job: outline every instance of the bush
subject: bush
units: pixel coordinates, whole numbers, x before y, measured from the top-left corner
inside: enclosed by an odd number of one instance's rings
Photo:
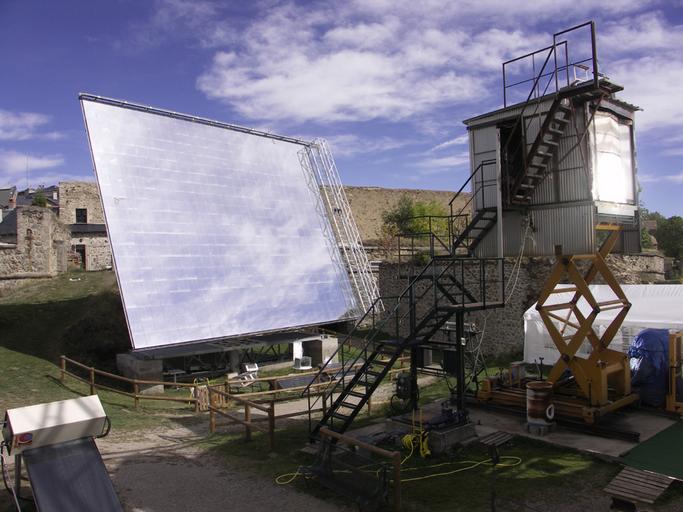
[[[32,201],[32,206],[36,206],[45,207],[47,206],[47,200],[43,193],[39,191],[34,194]]]

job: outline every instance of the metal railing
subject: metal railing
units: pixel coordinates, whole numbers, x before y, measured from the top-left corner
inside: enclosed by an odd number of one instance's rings
[[[503,63],[503,86],[504,106],[508,107],[508,89],[532,82],[531,88],[521,106],[521,110],[509,134],[501,152],[504,168],[506,200],[510,205],[513,190],[512,169],[520,159],[523,169],[527,169],[529,157],[533,150],[527,153],[528,140],[527,136],[533,122],[539,125],[538,137],[542,136],[542,117],[548,114],[539,109],[548,96],[554,94],[557,98],[564,89],[569,93],[569,88],[578,84],[570,80],[570,69],[576,74],[577,69],[588,74],[592,73],[591,81],[576,81],[582,84],[591,83],[594,88],[598,88],[601,75],[598,70],[597,52],[594,21],[590,21],[557,33],[553,34],[553,45],[510,60]],[[586,28],[590,28],[591,56],[571,61],[569,44],[566,39],[568,35]],[[507,66],[529,59],[532,63],[533,77],[511,83],[508,80]],[[545,54],[545,59],[536,73],[536,57]],[[564,58],[564,63],[558,61],[558,54]],[[560,79],[560,74],[564,74],[564,81]],[[541,89],[543,79],[546,85]]]
[[[583,82],[577,78],[577,70],[587,76],[596,88],[599,84],[600,74],[598,68],[595,21],[589,21],[553,34],[553,45],[511,59],[503,63],[503,90],[504,106],[509,107],[509,90],[532,82],[532,87],[523,103],[543,97],[546,93],[557,93],[564,87],[573,86],[572,71],[576,81]],[[568,38],[570,34],[575,34],[585,28],[590,29],[590,44],[591,52],[590,56],[575,59],[571,56]],[[531,76],[514,82],[509,81],[509,66],[525,61],[530,62],[531,70]],[[543,78],[549,78],[542,94],[541,92],[540,83]],[[553,58],[553,69],[546,72],[546,67],[551,57]],[[537,62],[545,54],[545,58],[542,65],[537,69]],[[564,58],[564,62],[558,62],[558,56]],[[554,89],[549,91],[549,85],[554,85]],[[564,80],[559,79],[563,72]]]
[[[429,329],[428,325],[442,306],[464,305],[476,302],[482,307],[502,301],[504,296],[504,275],[500,275],[500,269],[504,268],[501,258],[474,259],[453,257],[448,259],[439,259],[430,254],[431,260],[420,271],[409,277],[409,283],[399,296],[383,296],[383,310],[376,309],[374,304],[369,308],[346,337],[342,339],[330,360],[336,356],[342,362],[338,374],[323,387],[317,389],[322,393],[311,402],[311,391],[316,378],[302,391],[301,396],[309,398],[309,408],[315,408],[321,400],[332,399],[334,394],[344,389],[355,377],[356,369],[373,355],[376,344],[387,338],[409,340],[416,337],[424,329]],[[320,368],[319,375],[328,372],[329,361]],[[368,376],[363,374],[366,385]],[[426,312],[418,315],[418,309]],[[363,345],[354,347],[354,342]]]

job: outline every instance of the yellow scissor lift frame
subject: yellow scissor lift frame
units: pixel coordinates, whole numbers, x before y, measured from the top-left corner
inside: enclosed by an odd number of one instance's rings
[[[561,246],[556,247],[557,260],[542,290],[536,307],[560,355],[546,380],[555,384],[553,402],[559,416],[581,418],[588,423],[594,423],[600,416],[638,401],[638,395],[631,392],[631,374],[627,354],[608,348],[629,311],[631,305],[605,260],[618,241],[620,230],[619,225],[601,224],[595,229],[610,232],[597,253],[582,255],[562,255]],[[524,407],[526,403],[526,394],[521,382],[517,385],[500,385],[488,378],[482,384],[477,395],[479,400],[507,406]],[[589,287],[599,277],[610,287],[616,299],[600,302],[596,300]],[[601,312],[620,309],[602,335],[598,336],[593,327],[594,321]],[[573,293],[571,300],[563,303],[548,303],[551,295]],[[591,351],[587,358],[576,355],[586,339],[590,343]],[[567,369],[572,373],[574,386],[567,386],[560,380]],[[577,304],[583,299],[591,308],[590,314],[584,315]],[[582,260],[591,261],[588,270],[583,274],[577,264]]]
[[[536,307],[560,355],[548,376],[548,380],[557,386],[566,368],[570,371],[578,388],[578,393],[586,401],[580,412],[587,423],[594,423],[600,416],[628,405],[638,400],[638,395],[631,393],[631,375],[628,357],[622,351],[612,350],[609,346],[622,324],[631,306],[621,287],[605,261],[618,240],[621,227],[612,225],[598,225],[597,230],[608,230],[609,234],[597,252],[589,255],[562,255],[560,250],[554,267],[541,293]],[[599,276],[611,290],[617,299],[599,302],[595,299],[589,287]],[[599,313],[610,310],[620,310],[600,337],[594,330],[593,324]],[[549,298],[555,293],[574,293],[568,302],[557,304],[547,304]],[[591,344],[591,351],[587,358],[576,355],[586,339]],[[590,260],[590,266],[583,276],[577,265],[578,260]],[[591,308],[590,314],[584,315],[577,305],[583,299]],[[571,334],[565,335],[569,326],[575,331]],[[564,281],[568,286],[558,286]]]

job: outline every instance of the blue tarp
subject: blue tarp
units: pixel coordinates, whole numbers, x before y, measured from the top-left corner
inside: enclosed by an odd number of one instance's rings
[[[668,341],[669,333],[668,329],[646,329],[635,335],[627,354],[631,358],[630,363],[632,374],[632,389],[639,394],[642,402],[646,405],[658,407],[664,405],[668,384]]]

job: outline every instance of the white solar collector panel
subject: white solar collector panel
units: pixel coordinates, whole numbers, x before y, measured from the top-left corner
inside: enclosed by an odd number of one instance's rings
[[[223,125],[195,122],[190,118],[82,95],[81,101],[119,285],[134,348],[138,349],[209,340],[332,322],[353,317],[357,312],[356,300],[335,241],[324,236],[328,220],[316,210],[319,188],[309,186],[299,159],[304,143],[292,139],[278,138]]]

